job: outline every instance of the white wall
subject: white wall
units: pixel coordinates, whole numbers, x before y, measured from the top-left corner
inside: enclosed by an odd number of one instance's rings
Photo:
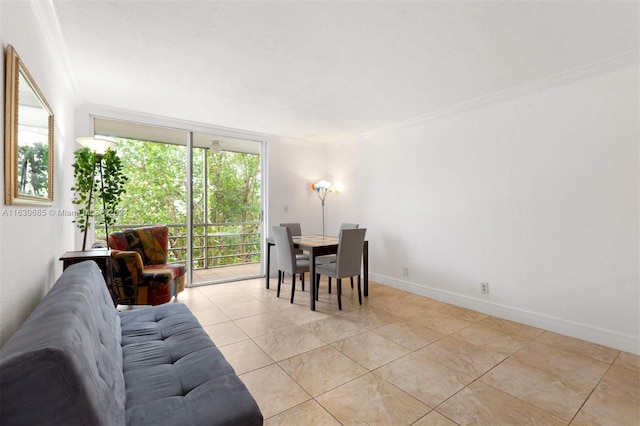
[[[57,213],[58,209],[72,210],[71,198],[72,174],[69,153],[73,138],[73,101],[65,80],[56,72],[55,53],[49,49],[39,20],[30,2],[0,1],[0,38],[4,52],[8,44],[13,45],[53,110],[55,119],[55,158],[54,203],[47,211],[47,217],[16,216],[21,211],[31,210],[35,207],[2,205],[0,215],[0,318],[0,346],[4,343],[24,321],[61,272],[63,267],[58,259],[65,251],[73,249],[73,225],[70,219]],[[0,163],[4,164],[4,150],[0,150]],[[4,172],[0,177],[0,187],[4,187]],[[4,84],[0,88],[1,96],[4,100]],[[4,82],[4,60],[1,73]],[[0,119],[4,129],[4,115]]]
[[[322,218],[320,201],[310,187],[311,183],[325,177],[326,147],[321,145],[311,145],[288,140],[269,140],[267,144],[267,165],[266,178],[262,182],[267,182],[268,202],[265,220],[265,235],[272,235],[271,227],[286,222],[299,222],[304,233],[322,233]],[[275,277],[277,269],[275,250],[272,251],[270,275]]]
[[[639,237],[639,69],[636,63],[562,76],[496,99],[486,99],[455,112],[396,129],[381,132],[356,144],[354,148],[334,147],[328,172],[349,189],[349,195],[341,198],[343,214],[369,228],[371,279],[489,313],[640,354]],[[489,282],[490,294],[480,295],[480,282]],[[403,277],[403,267],[409,267],[409,277]]]
[[[325,178],[326,147],[322,145],[313,145],[291,141],[274,140],[267,143],[268,166],[268,173],[267,178],[269,194],[269,202],[267,219],[269,227],[283,222],[300,222],[304,233],[322,233],[322,213],[320,201],[310,187],[313,182]],[[326,217],[331,214],[328,200],[325,212]],[[288,212],[284,212],[287,205]],[[266,233],[270,235],[270,228]]]

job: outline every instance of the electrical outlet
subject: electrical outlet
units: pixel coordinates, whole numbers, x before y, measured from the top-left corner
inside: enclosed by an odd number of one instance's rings
[[[407,267],[403,267],[403,275],[404,277],[408,277],[409,275],[409,268]]]
[[[480,290],[482,294],[489,294],[489,284],[487,283],[480,283]]]
[[[288,205],[284,205],[283,208],[283,213],[288,213]]]

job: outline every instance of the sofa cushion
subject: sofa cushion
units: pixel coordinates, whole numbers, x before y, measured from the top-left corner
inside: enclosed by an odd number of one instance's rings
[[[44,297],[23,325],[0,350],[0,424],[75,424],[116,425],[125,423],[125,398],[120,319],[113,305],[100,270],[93,260],[70,266]]]
[[[160,306],[130,310],[121,313],[122,329],[123,364],[126,387],[126,419],[128,424],[162,425],[167,424],[240,424],[245,425],[262,424],[263,418],[257,405],[242,382],[187,307],[181,304],[169,304]]]

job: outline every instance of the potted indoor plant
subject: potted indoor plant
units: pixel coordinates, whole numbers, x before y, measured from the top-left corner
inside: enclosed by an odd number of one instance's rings
[[[105,238],[108,239],[108,225],[113,225],[118,217],[118,206],[126,189],[127,178],[122,171],[122,163],[114,150],[108,148],[103,152],[98,152],[86,146],[74,152],[75,160],[73,165],[75,182],[75,186],[70,189],[74,192],[73,203],[79,206],[78,214],[73,221],[84,234],[82,248],[83,252],[86,247],[87,233],[93,219],[96,224],[103,223],[105,227]]]

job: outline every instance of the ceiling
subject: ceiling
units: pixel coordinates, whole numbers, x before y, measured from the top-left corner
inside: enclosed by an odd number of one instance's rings
[[[61,56],[66,57],[79,102],[313,142],[349,141],[379,129],[553,76],[639,51],[639,2],[614,1],[214,1],[52,0],[63,45]]]

